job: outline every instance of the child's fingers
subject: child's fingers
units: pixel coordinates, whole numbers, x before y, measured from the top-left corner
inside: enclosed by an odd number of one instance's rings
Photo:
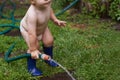
[[[66,22],[65,21],[61,21],[60,27],[61,26],[66,26]]]
[[[31,53],[31,57],[34,59],[39,59],[39,51],[34,51]]]
[[[56,24],[59,26],[61,26],[61,23],[59,22]]]

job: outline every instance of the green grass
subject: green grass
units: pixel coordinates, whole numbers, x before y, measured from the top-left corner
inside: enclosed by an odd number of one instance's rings
[[[59,17],[59,18],[67,21],[68,22],[66,27],[62,28],[60,28],[55,25],[51,22],[49,23],[49,27],[54,37],[54,59],[57,61],[69,70],[73,70],[74,71],[73,76],[78,80],[120,80],[120,32],[113,30],[110,26],[116,22],[110,21],[103,21],[96,19],[94,19],[86,15],[82,15],[82,14],[70,17],[66,14]],[[4,58],[0,58],[0,79],[3,80],[40,80],[40,78],[38,77],[31,77],[31,75],[27,72],[26,65],[26,59],[23,59],[9,63],[5,62]],[[17,42],[17,43],[13,51],[13,53],[19,53],[19,51],[24,51],[28,48],[27,47],[24,41],[24,40],[18,38],[20,37],[10,37],[2,35],[0,37],[0,53],[5,53],[13,42]],[[38,60],[37,65],[37,67],[43,71],[43,76],[51,76],[59,72],[63,72],[63,70],[59,68],[52,68],[46,65],[42,60]],[[82,29],[71,28],[72,24],[86,24],[88,28]],[[1,20],[0,23],[7,23],[10,21],[7,21]],[[4,29],[0,28],[0,31]]]

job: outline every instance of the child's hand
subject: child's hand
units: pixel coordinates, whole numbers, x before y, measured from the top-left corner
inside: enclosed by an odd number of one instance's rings
[[[58,19],[54,21],[56,25],[57,24],[59,26],[66,26],[66,22],[64,21],[58,20]]]
[[[31,52],[31,57],[34,59],[38,59],[39,58],[39,54],[40,54],[39,50],[36,50]]]

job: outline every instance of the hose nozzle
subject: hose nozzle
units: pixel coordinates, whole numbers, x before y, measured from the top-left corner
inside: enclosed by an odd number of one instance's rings
[[[51,57],[48,55],[44,54],[40,54],[40,58],[44,60],[51,60]]]

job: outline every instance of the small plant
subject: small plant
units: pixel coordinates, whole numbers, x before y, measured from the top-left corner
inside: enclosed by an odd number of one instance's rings
[[[108,17],[109,5],[109,1],[107,0],[86,0],[84,1],[85,5],[85,8],[87,9],[83,10],[93,16],[99,18],[97,17],[102,17],[103,18]],[[88,10],[89,9],[91,10]]]
[[[113,0],[113,2],[111,4],[109,14],[112,18],[112,19],[116,19],[116,20],[120,21],[120,0]]]

